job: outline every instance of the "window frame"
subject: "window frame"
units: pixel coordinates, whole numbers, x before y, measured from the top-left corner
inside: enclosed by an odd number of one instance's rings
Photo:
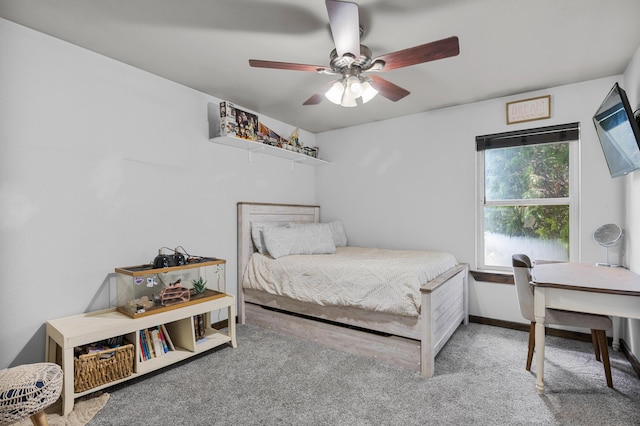
[[[526,206],[549,205],[569,205],[569,261],[574,262],[580,258],[579,207],[580,181],[579,143],[580,139],[580,126],[578,122],[565,125],[547,127],[476,137],[477,148],[476,159],[476,216],[475,220],[476,230],[476,270],[483,271],[510,272],[513,268],[485,264],[484,229],[484,207],[489,206]],[[487,202],[485,198],[485,150],[490,149],[498,149],[519,146],[540,145],[553,143],[568,143],[569,149],[569,195],[565,198],[544,198],[491,201]],[[563,132],[568,129],[576,130],[563,135]],[[543,137],[539,137],[542,133]]]

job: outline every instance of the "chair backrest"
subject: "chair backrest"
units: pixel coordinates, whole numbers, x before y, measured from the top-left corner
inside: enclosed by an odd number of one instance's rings
[[[524,254],[514,254],[512,257],[512,262],[516,291],[521,313],[529,321],[535,321],[534,316],[534,299],[533,286],[530,284],[531,280],[531,273],[532,263],[528,256]]]

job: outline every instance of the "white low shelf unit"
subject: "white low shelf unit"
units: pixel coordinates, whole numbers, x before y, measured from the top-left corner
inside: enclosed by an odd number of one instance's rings
[[[222,297],[205,301],[138,318],[131,318],[113,308],[46,321],[46,349],[45,357],[48,362],[55,362],[61,365],[64,372],[64,378],[62,394],[62,414],[66,415],[71,411],[76,398],[159,369],[224,344],[229,343],[233,348],[237,348],[235,320],[236,316],[235,299],[233,295],[226,294]],[[135,346],[134,357],[133,374],[123,379],[113,381],[78,393],[74,392],[74,348],[118,336],[122,336]],[[176,349],[166,353],[159,357],[141,361],[140,352],[139,331],[158,326],[164,324]],[[211,327],[211,312],[227,308],[228,327],[226,333]],[[196,341],[193,316],[205,314],[205,338]]]

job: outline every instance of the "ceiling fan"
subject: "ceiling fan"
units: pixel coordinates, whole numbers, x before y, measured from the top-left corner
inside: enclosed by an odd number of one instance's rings
[[[376,57],[372,57],[372,53],[368,47],[360,44],[362,29],[359,24],[358,6],[356,3],[334,0],[325,0],[332,34],[336,48],[330,54],[330,66],[323,66],[250,59],[249,64],[253,67],[313,72],[324,74],[340,76],[339,79],[328,83],[303,103],[303,105],[314,105],[320,103],[325,97],[334,103],[347,107],[356,107],[358,98],[364,104],[379,93],[386,98],[395,102],[407,96],[410,92],[381,77],[368,73],[383,72],[458,55],[459,51],[458,38],[455,36]]]

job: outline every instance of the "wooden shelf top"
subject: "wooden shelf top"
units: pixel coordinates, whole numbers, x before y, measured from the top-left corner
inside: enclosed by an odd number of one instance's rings
[[[184,265],[162,268],[154,268],[152,264],[136,265],[138,266],[119,267],[115,268],[115,272],[131,276],[144,276],[152,274],[164,273],[168,272],[201,267],[225,264],[227,260],[212,258],[203,258],[203,260],[199,261],[190,262]]]
[[[204,293],[196,296],[187,301],[172,304],[165,306],[155,306],[146,310],[143,312],[131,312],[123,307],[118,307],[117,310],[131,318],[137,318],[156,314],[182,308],[188,306],[201,303],[220,298],[225,297],[226,294],[214,290],[206,289]]]

